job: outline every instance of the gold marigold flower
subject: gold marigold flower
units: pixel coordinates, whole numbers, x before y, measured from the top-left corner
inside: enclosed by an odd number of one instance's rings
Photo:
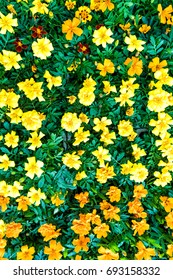
[[[78,118],[76,113],[74,113],[68,112],[64,114],[61,120],[61,127],[67,131],[70,132],[74,132],[79,129],[80,126],[82,122],[80,119],[81,118]]]
[[[155,249],[151,248],[146,248],[143,243],[144,242],[138,241],[140,242],[137,242],[136,246],[138,249],[138,253],[135,254],[136,259],[139,260],[143,260],[141,259],[147,260],[151,260],[151,257],[156,255]]]
[[[60,252],[61,251],[64,249],[60,242],[56,242],[56,240],[51,240],[49,243],[49,247],[47,246],[45,246],[44,250],[44,254],[47,254],[48,256],[48,260],[57,260],[61,259],[62,255]]]
[[[81,35],[83,32],[83,30],[77,26],[79,25],[81,21],[77,18],[73,18],[73,20],[68,19],[68,20],[65,21],[62,25],[62,32],[65,33],[66,33],[66,39],[68,40],[72,40],[74,34],[78,35],[76,36],[81,36]]]
[[[17,18],[13,19],[13,13],[10,13],[7,15],[6,16],[4,15],[0,12],[0,30],[1,28],[0,33],[2,34],[6,34],[7,31],[11,33],[14,33],[13,25],[15,27],[19,26],[18,25]]]
[[[118,260],[119,258],[119,254],[117,253],[115,253],[109,249],[105,248],[101,246],[100,248],[99,246],[98,253],[102,255],[98,256],[98,260]]]
[[[105,26],[101,26],[98,30],[95,30],[93,34],[93,38],[92,40],[97,46],[102,45],[102,47],[106,48],[106,45],[107,43],[110,44],[114,41],[114,39],[110,37],[113,34],[110,28],[108,30]]]
[[[29,157],[28,159],[27,157],[28,163],[25,163],[25,170],[27,171],[26,176],[30,177],[32,180],[34,177],[34,175],[37,175],[39,178],[44,171],[40,168],[42,168],[44,164],[42,161],[38,160],[37,162],[35,157]]]
[[[140,40],[138,40],[136,36],[137,35],[129,35],[129,37],[126,36],[124,41],[126,41],[124,42],[128,45],[127,49],[131,52],[133,52],[135,50],[139,51],[139,52],[143,50],[145,48],[141,45],[143,45],[147,42]]]
[[[47,59],[47,57],[51,56],[51,51],[55,50],[54,49],[52,44],[48,38],[40,38],[42,39],[37,39],[37,41],[34,41],[32,44],[33,55],[41,59]]]
[[[30,247],[29,249],[28,245],[25,245],[21,247],[21,251],[19,252],[17,252],[17,260],[32,260],[33,258],[33,254],[35,253],[35,249],[34,247]]]

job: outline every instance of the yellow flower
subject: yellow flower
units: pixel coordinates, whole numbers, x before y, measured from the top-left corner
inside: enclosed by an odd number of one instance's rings
[[[7,104],[8,92],[6,90],[2,89],[0,92],[0,108],[2,108],[6,106],[7,106]],[[18,103],[18,100],[17,101]]]
[[[77,1],[69,0],[65,2],[65,6],[66,6],[68,10],[73,9],[75,8],[76,2]]]
[[[100,147],[99,145],[98,150],[96,150],[93,152],[92,153],[95,157],[96,155],[98,162],[99,160],[99,165],[100,167],[104,167],[105,165],[104,161],[106,160],[107,161],[111,161],[111,156],[107,153],[109,153],[109,150],[105,149],[101,146]]]
[[[55,194],[55,195],[51,197],[51,200],[52,204],[56,205],[57,207],[65,202],[63,201],[65,200],[61,200],[58,195],[59,194]]]
[[[102,184],[107,182],[107,180],[112,178],[117,175],[114,172],[114,167],[112,166],[108,166],[108,164],[104,165],[106,166],[100,168],[96,170],[96,178],[98,182]]]
[[[33,254],[35,253],[35,249],[34,247],[30,247],[29,249],[28,245],[25,245],[21,247],[21,251],[19,252],[17,252],[17,260],[32,260],[33,258]]]
[[[161,204],[164,208],[166,212],[171,212],[171,211],[173,208],[173,198],[171,197],[164,196],[160,196],[160,200],[162,201]]]
[[[87,235],[89,232],[91,228],[90,224],[88,219],[82,219],[81,215],[79,220],[75,219],[74,219],[72,223],[74,225],[72,226],[71,227],[71,228],[75,233],[84,236],[82,235]]]
[[[20,185],[20,182],[16,181],[12,184],[14,185],[9,185],[8,188],[8,193],[9,191],[8,196],[15,198],[19,196],[20,196],[19,190],[23,190],[23,186]]]
[[[61,120],[61,127],[67,131],[69,132],[73,132],[77,130],[80,126],[82,122],[80,119],[81,118],[78,118],[76,113],[74,113],[68,112],[64,114]]]
[[[167,225],[170,229],[173,229],[173,211],[169,213],[165,218]]]
[[[154,77],[158,80],[160,80],[154,85],[158,88],[159,86],[159,88],[163,86],[161,85],[166,85],[173,86],[173,78],[169,76],[168,71],[170,70],[167,68],[163,68],[159,70],[158,70],[154,73]]]
[[[37,69],[36,65],[32,65],[31,68],[31,69],[34,74],[37,70]]]
[[[86,6],[80,6],[76,12],[75,13],[75,17],[79,19],[84,23],[88,22],[86,21],[91,21],[92,17],[91,14],[90,16],[91,10]]]
[[[139,241],[136,246],[138,249],[138,253],[135,254],[136,259],[138,260],[142,260],[142,259],[146,260],[150,260],[152,256],[155,256],[156,254],[155,250],[151,248],[146,248],[142,242],[140,241]]]
[[[2,53],[4,54],[0,54],[0,63],[5,67],[5,71],[11,70],[12,67],[16,68],[14,69],[19,69],[20,67],[21,66],[17,63],[22,60],[22,58],[19,53],[18,55],[16,52],[6,50],[2,50]]]
[[[74,239],[72,242],[72,243],[75,247],[74,251],[77,253],[82,250],[84,251],[88,251],[89,247],[88,249],[87,243],[90,242],[90,238],[88,237],[83,236],[79,236],[79,239]]]
[[[110,187],[107,193],[105,194],[109,196],[110,202],[116,202],[114,201],[118,202],[119,202],[119,201],[121,197],[121,190],[115,186],[110,186]]]
[[[143,65],[142,60],[139,60],[139,58],[132,56],[132,58],[127,58],[125,62],[124,63],[125,65],[129,65],[130,63],[130,66],[127,73],[128,73],[129,76],[139,75],[142,73],[143,69]]]
[[[115,84],[114,86],[111,86],[109,81],[103,81],[104,87],[103,92],[107,93],[105,94],[107,95],[111,93],[109,92],[117,92]]]
[[[100,9],[100,7],[102,0],[91,0],[90,3],[91,1],[90,5],[90,9],[92,10],[99,11]]]
[[[14,221],[8,224],[6,224],[6,237],[9,238],[17,238],[22,230],[22,226],[21,223],[15,223]]]
[[[84,192],[79,193],[81,194],[77,194],[73,197],[75,197],[75,199],[77,199],[80,204],[80,207],[83,208],[85,204],[89,202],[88,195],[89,197],[89,193],[87,192],[82,193]]]
[[[101,224],[101,220],[99,215],[96,214],[96,209],[95,209],[91,212],[93,213],[88,213],[89,217],[90,215],[90,220],[92,224],[100,225]]]
[[[35,81],[32,77],[29,81],[29,79],[25,79],[25,81],[21,82],[20,82],[17,84],[20,90],[24,91],[25,95],[31,100],[35,100],[33,99],[37,98],[39,99],[39,101],[43,101],[45,100],[42,95],[43,91],[42,86],[43,82],[35,82]]]
[[[143,24],[139,29],[140,32],[145,34],[152,28],[146,24]]]
[[[32,130],[34,131],[39,129],[40,127],[41,129],[42,122],[40,118],[40,117],[39,113],[35,110],[31,110],[33,111],[24,112],[22,115],[22,125],[28,130]]]
[[[37,43],[35,40],[32,44],[32,48],[34,56],[35,56],[41,59],[45,59],[50,56],[51,56],[51,51],[55,50],[54,49],[52,44],[48,38],[40,38],[42,39],[37,39]]]
[[[7,181],[2,180],[4,181],[0,181],[0,195],[5,196],[3,197],[7,197],[9,192],[9,185],[5,182]]]
[[[143,212],[144,208],[143,208],[141,203],[140,200],[135,198],[133,201],[128,202],[128,206],[129,208],[128,212],[131,214],[133,214],[135,218],[145,218],[147,217],[147,213]]]
[[[30,132],[31,136],[26,143],[31,143],[31,144],[28,148],[28,149],[35,150],[35,149],[40,147],[42,144],[43,143],[39,140],[45,136],[41,131],[39,134],[35,131],[36,132],[31,133]]]
[[[126,111],[126,115],[128,116],[132,116],[134,114],[134,110],[133,107],[129,107]]]
[[[87,123],[89,122],[89,120],[86,114],[82,113],[80,113],[79,117],[82,122]]]
[[[94,92],[84,87],[82,88],[81,88],[78,94],[79,101],[82,105],[86,106],[90,106],[94,101],[95,100],[95,96]]]
[[[14,30],[12,26],[16,27],[17,25],[18,27],[18,23],[16,17],[15,19],[11,18],[13,17],[13,13],[9,13],[7,16],[3,15],[0,11],[0,29],[1,27],[0,33],[2,34],[6,34],[7,31],[11,33],[14,33]]]
[[[1,156],[0,157],[0,169],[4,169],[4,171],[7,171],[9,167],[14,167],[15,166],[15,162],[14,161],[10,161],[8,156],[5,154]]]
[[[171,128],[170,125],[173,125],[173,120],[170,115],[164,112],[159,112],[158,115],[158,119],[157,121],[153,119],[150,120],[149,124],[150,126],[154,126],[155,127],[152,131],[152,133],[156,135],[157,136],[161,136],[162,139],[166,134],[167,130]]]
[[[76,255],[75,258],[75,260],[81,260],[82,258],[82,256],[78,255]]]
[[[119,122],[118,127],[118,131],[120,136],[127,137],[133,132],[133,128],[132,123],[128,120],[129,121],[123,120]]]
[[[64,163],[67,167],[71,168],[75,168],[77,170],[79,169],[82,163],[79,159],[81,158],[77,155],[76,156],[76,152],[71,153],[73,154],[68,153],[64,154],[63,159],[62,157],[63,165]]]
[[[137,164],[136,162],[134,165],[133,163],[132,169],[131,167],[130,174],[131,174],[130,179],[133,180],[138,183],[142,182],[146,179],[148,175],[148,171],[146,167],[140,163]]]
[[[34,187],[31,187],[29,190],[27,195],[29,198],[30,203],[33,204],[35,203],[36,206],[39,206],[40,204],[40,200],[43,199],[43,200],[46,199],[46,195],[42,192],[41,191],[40,187],[37,191]]]
[[[65,21],[62,25],[62,31],[63,33],[67,33],[66,35],[66,39],[68,40],[72,40],[74,34],[78,35],[79,37],[83,32],[83,30],[77,26],[79,25],[81,21],[79,19],[75,18],[73,18],[73,20],[68,19],[68,20]]]
[[[49,245],[50,247],[45,246],[44,250],[44,254],[50,255],[48,256],[48,260],[60,260],[62,256],[63,255],[59,252],[62,251],[64,249],[60,242],[57,243],[56,240],[51,240],[49,243]]]
[[[118,260],[119,258],[119,254],[117,253],[112,252],[110,249],[105,248],[101,246],[98,250],[98,253],[102,255],[98,256],[98,260]]]
[[[157,9],[159,13],[158,15],[160,19],[160,22],[164,24],[166,24],[167,20],[169,20],[171,18],[171,14],[173,11],[172,5],[170,5],[164,9],[162,9],[162,5],[160,4],[159,3]]]
[[[107,43],[110,44],[114,41],[114,39],[110,37],[113,34],[110,28],[108,30],[105,26],[101,26],[99,29],[94,31],[93,36],[94,38],[92,40],[97,46],[102,45],[102,47],[106,48],[106,45]]]
[[[75,139],[75,143],[74,141],[73,146],[74,146],[78,145],[82,142],[86,143],[89,139],[88,136],[89,138],[90,134],[89,130],[85,131],[82,130],[85,128],[81,127],[80,127],[77,132],[76,131],[74,135]]]
[[[25,170],[27,171],[26,176],[30,177],[32,180],[36,174],[39,178],[44,171],[40,168],[43,167],[44,163],[43,162],[38,160],[37,162],[35,157],[29,157],[28,159],[27,157],[28,163],[25,163]]]
[[[18,207],[17,208],[20,212],[20,210],[25,211],[29,210],[28,209],[28,206],[32,204],[31,203],[28,197],[24,196],[20,196],[20,197],[16,199],[16,202],[18,202]]]
[[[109,220],[112,220],[113,219],[117,221],[120,221],[120,217],[117,213],[121,212],[120,211],[120,209],[118,207],[114,206],[112,206],[111,203],[108,207],[108,209],[105,209],[104,208],[103,213],[105,220],[111,219]]]
[[[7,106],[12,108],[16,108],[18,105],[18,101],[20,97],[20,95],[15,94],[12,88],[12,90],[5,91],[3,88],[0,92],[0,107]]]
[[[133,52],[135,50],[139,51],[139,52],[143,50],[145,48],[141,45],[143,45],[147,42],[140,40],[138,40],[136,36],[137,35],[129,35],[129,37],[126,36],[124,42],[125,40],[126,45],[127,43],[128,45],[127,49],[131,52]]]
[[[3,239],[2,238],[0,233],[0,249],[1,249],[5,248],[7,244],[7,240]]]
[[[54,87],[55,85],[55,87],[63,85],[62,84],[62,78],[60,76],[56,76],[56,77],[51,75],[48,70],[46,70],[44,75],[43,77],[47,79],[48,84],[47,87],[51,90],[53,85]]]
[[[30,8],[30,9],[33,15],[36,13],[47,14],[48,14],[49,11],[47,7],[48,7],[48,4],[44,3],[43,3],[39,0],[35,0],[31,3],[35,6]]]
[[[167,245],[167,249],[166,253],[171,257],[173,256],[173,244],[169,244]]]
[[[164,171],[163,168],[161,173],[157,171],[155,171],[153,175],[157,178],[153,183],[154,185],[158,186],[162,186],[162,187],[166,186],[172,181],[172,177],[169,171],[165,170],[167,171]]]
[[[133,149],[132,155],[135,157],[135,161],[139,160],[140,158],[141,157],[146,155],[146,151],[145,153],[144,149],[140,149],[137,144],[133,144],[135,145],[132,145],[132,149]]]
[[[134,220],[132,220],[132,229],[134,230],[134,234],[132,235],[136,235],[137,232],[140,236],[144,234],[145,231],[149,229],[150,225],[149,227],[149,224],[147,224],[146,219],[143,219],[139,222],[138,222]]]
[[[141,183],[140,185],[135,185],[134,188],[134,193],[133,197],[138,198],[136,199],[140,199],[146,197],[146,196],[148,193],[148,192]]]
[[[0,204],[1,210],[2,212],[6,211],[7,207],[8,203],[9,205],[10,199],[7,197],[2,196],[4,195],[0,195]]]
[[[128,162],[124,164],[121,164],[122,169],[121,170],[121,174],[126,175],[130,174],[133,164],[134,163],[131,163],[128,159]]]
[[[111,119],[107,119],[107,117],[102,117],[100,121],[98,118],[94,118],[94,121],[93,121],[95,125],[93,128],[96,132],[99,132],[100,130],[104,131],[107,126],[112,124],[112,123]]]
[[[161,146],[157,149],[160,150],[168,150],[170,147],[172,143],[173,145],[173,138],[169,137],[171,136],[170,133],[166,132],[164,136],[160,138],[162,139],[160,140],[156,140],[155,143],[156,146]]]
[[[12,4],[8,4],[10,5],[7,5],[7,9],[13,14],[17,14],[16,10],[15,10],[13,5]]]
[[[153,90],[148,93],[149,94],[149,98],[147,106],[148,107],[150,111],[158,112],[162,112],[166,109],[165,108],[171,105],[170,102],[169,97],[170,99],[170,93],[169,93],[161,88],[158,88]]]
[[[112,0],[102,0],[104,1],[100,1],[100,5],[99,9],[103,12],[105,12],[105,11],[107,8],[110,12],[113,8],[114,10],[114,4],[110,1]]]
[[[92,91],[95,89],[96,83],[92,78],[91,75],[90,77],[85,79],[83,83],[83,87],[89,90],[93,90]]]
[[[72,104],[76,101],[77,97],[73,95],[69,96],[67,96],[68,101],[71,105]]]
[[[75,61],[67,68],[69,72],[70,71],[71,73],[71,71],[75,71],[78,67],[81,62],[79,61]],[[68,62],[67,61],[67,63],[68,63]]]
[[[11,118],[10,122],[12,123],[16,123],[17,124],[21,122],[21,117],[23,113],[21,109],[19,108],[15,108],[17,109],[11,109],[9,113],[7,113],[5,114]]]
[[[119,24],[120,28],[124,31],[128,31],[129,33],[131,24],[129,23],[128,23],[124,25],[123,24]]]
[[[105,127],[101,135],[100,141],[105,143],[103,144],[106,145],[113,144],[114,142],[113,143],[112,139],[116,139],[116,137],[115,132],[109,132],[108,128],[106,127]]]
[[[82,179],[87,177],[86,173],[84,172],[86,171],[81,171],[83,172],[78,172],[75,177],[75,180],[80,181],[78,180],[82,180]]]
[[[125,106],[126,104],[126,103],[130,106],[132,106],[134,103],[135,102],[129,99],[133,97],[134,97],[134,93],[128,91],[128,92],[121,93],[119,97],[115,97],[114,99],[116,102],[120,102],[120,106]]]
[[[96,226],[93,230],[93,231],[99,239],[102,237],[106,238],[108,234],[109,231],[110,233],[109,225],[105,224],[107,223],[103,223],[101,224]]]
[[[130,141],[134,141],[135,137],[136,139],[137,133],[133,131],[131,134],[132,135],[130,135],[126,138]]]
[[[97,69],[100,70],[100,75],[102,76],[106,76],[107,73],[109,73],[113,74],[115,70],[114,64],[110,61],[112,60],[106,59],[104,59],[104,64],[98,63],[97,65]]]
[[[6,229],[6,225],[2,219],[0,221],[0,238],[4,238],[3,237],[5,234]]]
[[[132,94],[136,91],[135,90],[139,88],[139,84],[138,83],[134,84],[134,80],[135,82],[136,78],[128,78],[130,79],[126,81],[122,80],[122,85],[120,87],[120,91],[122,94],[127,93],[131,95]]]
[[[161,69],[166,66],[167,66],[167,62],[166,60],[160,61],[160,58],[159,57],[155,57],[155,59],[154,57],[150,63],[149,62],[148,68],[149,68],[153,71],[151,72],[155,72]]]
[[[15,134],[17,133],[15,131],[11,131],[11,133],[7,133],[4,138],[5,140],[5,145],[8,147],[12,146],[10,147],[14,148],[18,146],[19,136]]]
[[[49,241],[51,239],[56,238],[61,235],[60,231],[61,229],[56,230],[56,226],[51,224],[42,224],[38,230],[39,234],[40,232],[41,234],[44,238],[43,240],[45,241]]]

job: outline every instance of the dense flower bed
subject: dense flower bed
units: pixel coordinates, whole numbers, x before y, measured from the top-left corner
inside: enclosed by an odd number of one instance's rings
[[[172,107],[173,103],[172,89],[173,83],[173,10],[172,1],[150,0],[64,0],[5,0],[0,3],[0,190],[0,259],[44,260],[73,259],[98,260],[173,259],[173,194],[172,183],[173,161],[173,139],[172,135],[173,115]]]

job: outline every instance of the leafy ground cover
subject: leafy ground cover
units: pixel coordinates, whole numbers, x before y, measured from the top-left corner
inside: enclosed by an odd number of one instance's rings
[[[169,259],[173,258],[173,194],[172,183],[173,161],[173,139],[172,135],[173,115],[172,107],[173,103],[172,89],[173,83],[173,10],[172,1],[150,0],[111,0],[66,0],[24,0],[8,1],[0,2],[0,258],[12,260],[80,259],[91,260],[112,260]]]

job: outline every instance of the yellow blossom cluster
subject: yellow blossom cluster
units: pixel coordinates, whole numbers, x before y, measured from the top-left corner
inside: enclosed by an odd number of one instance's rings
[[[14,3],[10,4],[5,0],[5,7],[0,14],[0,77],[2,84],[0,91],[0,212],[2,216],[0,223],[0,260],[8,259],[29,260],[41,258],[50,260],[71,259],[83,259],[114,260],[131,258],[141,260],[173,258],[173,245],[170,238],[173,228],[173,195],[171,190],[173,166],[173,139],[172,134],[173,116],[172,112],[173,100],[172,54],[171,47],[172,33],[170,28],[173,24],[173,4],[163,5],[154,0],[151,13],[156,23],[145,12],[144,5],[140,3],[134,7],[135,0],[127,6],[114,0],[97,0],[83,1],[67,0],[58,2],[54,0],[18,0]],[[14,238],[18,239],[19,246],[12,246]],[[165,243],[164,248],[162,241],[157,235],[161,235]]]

